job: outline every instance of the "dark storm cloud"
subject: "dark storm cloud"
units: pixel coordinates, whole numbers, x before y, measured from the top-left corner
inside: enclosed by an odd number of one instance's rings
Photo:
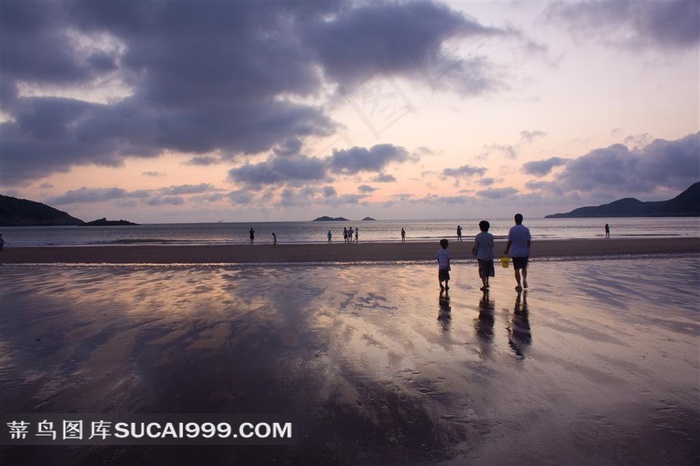
[[[452,38],[486,38],[513,34],[481,25],[443,5],[426,2],[389,3],[325,2],[152,1],[144,2],[48,1],[40,2],[0,2],[0,97],[8,120],[0,125],[4,183],[21,183],[83,164],[120,165],[126,156],[155,156],[172,151],[204,156],[211,152],[230,159],[273,149],[298,153],[294,140],[332,134],[337,126],[327,115],[322,104],[299,103],[321,100],[326,84],[348,87],[378,71],[418,79],[427,61],[449,64],[460,87],[476,94],[496,83],[487,75],[488,59],[484,56],[469,62],[448,55],[441,44]],[[44,96],[47,90],[97,88],[104,82],[120,83],[124,98],[98,103]],[[20,85],[43,92],[34,97],[20,94]],[[211,159],[194,159],[192,163],[208,163]]]
[[[537,176],[543,176],[547,175],[555,168],[562,165],[566,164],[568,160],[561,158],[557,157],[553,157],[548,159],[544,160],[528,162],[523,165],[523,170],[525,173]]]
[[[312,48],[326,75],[345,89],[350,89],[377,73],[392,75],[402,74],[413,75],[428,72],[425,65],[439,63],[442,69],[450,69],[452,82],[457,89],[471,93],[478,93],[493,87],[496,81],[488,76],[488,63],[479,57],[468,60],[461,60],[446,53],[442,46],[444,41],[453,38],[481,38],[510,35],[509,31],[486,27],[452,10],[448,6],[429,2],[385,3],[367,3],[338,15],[332,21],[319,17],[308,23],[304,33],[305,40]]]
[[[559,194],[570,193],[574,191],[581,193],[591,193],[602,192],[624,196],[649,193],[660,187],[670,188],[680,191],[700,180],[700,132],[674,141],[669,141],[658,139],[640,149],[630,149],[626,146],[619,144],[595,150],[576,159],[570,160],[554,182],[538,185],[543,189]]]
[[[631,47],[645,47],[652,46],[665,49],[686,49],[696,46],[700,41],[700,2],[693,0],[637,1],[630,1],[555,3],[548,9],[551,22],[568,24],[575,34],[585,34],[586,40],[596,39],[612,45]]]

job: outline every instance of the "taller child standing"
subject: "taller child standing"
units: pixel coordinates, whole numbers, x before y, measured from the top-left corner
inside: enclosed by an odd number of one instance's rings
[[[440,242],[441,249],[437,252],[436,256],[438,263],[439,270],[438,275],[441,292],[449,289],[448,283],[450,279],[450,274],[449,274],[451,267],[450,263],[452,256],[448,248],[449,243],[447,239],[442,239]],[[446,284],[443,286],[443,282]]]
[[[489,277],[495,276],[494,259],[494,236],[488,232],[491,223],[484,220],[479,223],[480,233],[475,236],[475,242],[472,251],[478,262],[478,272],[483,284],[481,290],[486,292],[489,288]]]

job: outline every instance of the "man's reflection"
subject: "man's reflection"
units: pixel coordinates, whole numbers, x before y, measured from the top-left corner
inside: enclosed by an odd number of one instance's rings
[[[509,339],[509,345],[512,351],[520,358],[524,358],[532,342],[532,338],[529,320],[529,314],[527,302],[527,291],[522,292],[518,292],[511,321],[511,325],[508,327]]]

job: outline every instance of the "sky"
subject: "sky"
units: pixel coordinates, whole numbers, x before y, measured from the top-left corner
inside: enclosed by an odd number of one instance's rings
[[[45,203],[87,221],[104,217],[145,223],[226,222],[310,220],[322,215],[382,219],[447,219],[508,218],[518,211],[529,219],[633,196],[644,201],[669,200],[700,179],[700,1],[682,0],[586,2],[360,1],[252,1],[196,0],[102,1],[0,0],[0,193]]]

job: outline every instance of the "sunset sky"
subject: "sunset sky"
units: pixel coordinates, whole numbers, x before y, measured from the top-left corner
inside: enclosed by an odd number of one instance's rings
[[[198,1],[0,1],[0,193],[43,202],[87,221],[102,217],[146,223],[185,222],[309,220],[322,215],[380,219],[479,218],[511,217],[516,210],[531,218],[633,196],[643,201],[671,199],[700,178],[700,5],[698,1],[533,2]]]

